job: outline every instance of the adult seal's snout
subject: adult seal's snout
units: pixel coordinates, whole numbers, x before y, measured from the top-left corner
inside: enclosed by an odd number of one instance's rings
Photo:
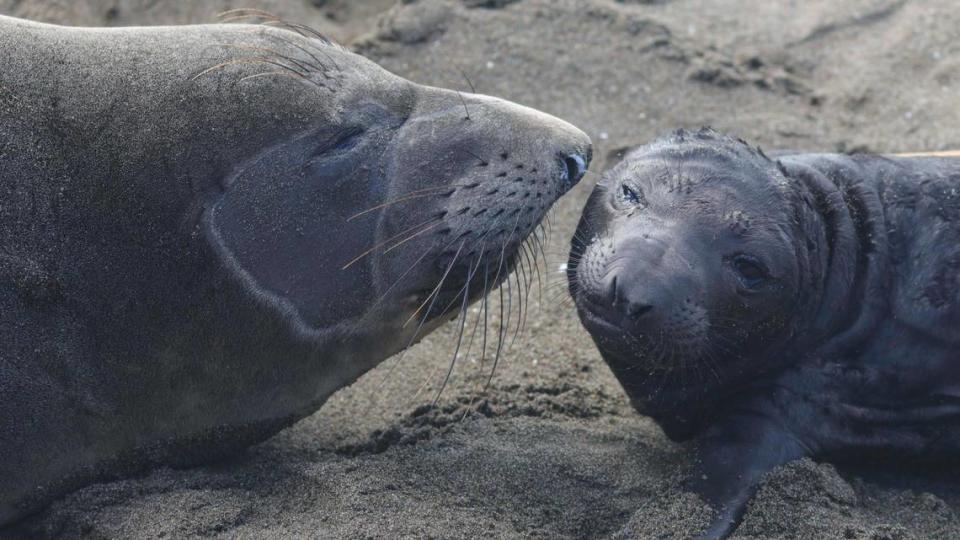
[[[705,130],[695,133],[682,132],[635,150],[605,175],[588,201],[572,244],[567,277],[581,320],[637,408],[655,419],[671,439],[695,439],[698,456],[693,484],[720,513],[704,538],[720,538],[730,532],[763,472],[795,458],[841,459],[862,455],[895,460],[954,460],[960,449],[960,309],[960,159],[943,157],[901,157],[866,155],[782,154],[775,160],[739,140]]]
[[[564,167],[563,172],[562,181],[567,185],[567,189],[571,188],[581,180],[587,171],[591,157],[591,152],[588,148],[585,154],[575,152],[563,155],[562,158]]]
[[[330,394],[437,327],[451,310],[462,312],[510,276],[522,247],[552,204],[581,176],[589,161],[590,141],[580,130],[554,117],[502,100],[413,84],[295,24],[95,29],[65,28],[0,17],[0,193],[0,522],[0,526],[36,510],[56,496],[107,475],[114,479],[156,464],[182,466],[210,460],[266,438],[319,408]]]

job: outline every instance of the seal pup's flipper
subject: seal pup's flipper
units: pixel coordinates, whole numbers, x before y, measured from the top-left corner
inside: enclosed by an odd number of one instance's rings
[[[718,540],[728,537],[740,522],[748,502],[753,495],[762,476],[777,467],[809,455],[803,445],[774,418],[750,410],[737,413],[711,426],[696,443],[696,465],[691,479],[692,487],[716,512],[715,520],[697,540]]]

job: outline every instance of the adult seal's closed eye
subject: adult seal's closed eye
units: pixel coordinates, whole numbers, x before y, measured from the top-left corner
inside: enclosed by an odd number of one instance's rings
[[[904,157],[869,155],[783,154],[774,160],[739,140],[704,130],[696,133],[681,132],[638,149],[605,174],[588,201],[572,245],[567,277],[581,320],[638,410],[654,418],[672,440],[696,440],[698,470],[692,476],[695,489],[720,512],[705,538],[720,538],[731,532],[762,473],[801,456],[838,460],[857,459],[955,460],[960,450],[960,199],[960,159],[947,157]]]
[[[0,232],[0,524],[9,523],[62,493],[95,479],[125,475],[152,464],[184,465],[208,460],[263,439],[317,409],[329,395],[440,324],[447,309],[455,313],[508,277],[520,246],[553,202],[581,178],[591,158],[589,138],[570,124],[513,103],[412,84],[296,25],[267,18],[270,24],[108,29],[65,28],[0,17]]]

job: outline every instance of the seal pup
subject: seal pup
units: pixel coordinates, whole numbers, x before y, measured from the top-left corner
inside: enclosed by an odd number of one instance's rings
[[[518,253],[551,204],[582,177],[591,157],[590,141],[580,130],[551,116],[495,98],[421,86],[401,78],[297,25],[259,14],[266,23],[111,29],[68,28],[0,17],[0,236],[0,524],[12,522],[64,492],[94,480],[122,476],[155,464],[182,466],[210,460],[264,439],[319,408],[331,394],[485,295],[518,265]]]
[[[638,411],[652,417],[673,441],[695,440],[697,459],[693,486],[719,513],[705,538],[722,538],[733,530],[762,473],[803,456],[826,460],[875,459],[950,460],[960,455],[960,218],[960,158],[794,153],[771,158],[740,140],[706,129],[693,133],[681,131],[633,151],[604,175],[586,205],[569,253],[568,284],[580,318]]]

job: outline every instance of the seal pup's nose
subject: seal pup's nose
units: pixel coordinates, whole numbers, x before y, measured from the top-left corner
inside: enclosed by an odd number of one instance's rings
[[[639,320],[653,310],[653,306],[652,305],[640,302],[629,302],[626,306],[624,310],[628,317],[633,320]]]
[[[562,161],[564,165],[563,172],[563,181],[567,183],[567,188],[573,187],[582,179],[586,172],[590,162],[592,152],[589,150],[584,154],[576,152],[567,154],[562,156]]]
[[[639,322],[648,316],[654,309],[654,304],[639,296],[635,288],[618,281],[618,276],[614,275],[609,283],[607,294],[608,300],[614,309],[620,313],[623,317],[634,322]]]

